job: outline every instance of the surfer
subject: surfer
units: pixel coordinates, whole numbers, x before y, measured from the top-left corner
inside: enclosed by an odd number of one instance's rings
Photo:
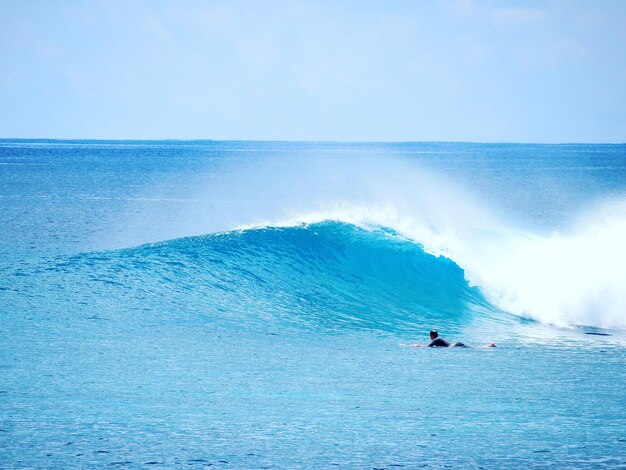
[[[401,344],[401,346],[420,347],[468,347],[464,343],[460,342],[456,342],[452,344],[439,336],[438,332],[435,330],[431,330],[429,334],[431,342],[428,344]],[[490,343],[483,346],[477,346],[476,348],[496,347],[496,343]]]

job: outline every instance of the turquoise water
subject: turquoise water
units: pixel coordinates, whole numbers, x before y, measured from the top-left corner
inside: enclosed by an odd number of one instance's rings
[[[620,467],[626,466],[626,336],[625,217],[626,145],[347,144],[322,143],[26,141],[0,140],[0,315],[0,460],[2,468],[169,467],[261,468]],[[497,341],[496,349],[429,349],[400,347],[401,342],[425,342],[432,327],[448,339],[474,345]]]

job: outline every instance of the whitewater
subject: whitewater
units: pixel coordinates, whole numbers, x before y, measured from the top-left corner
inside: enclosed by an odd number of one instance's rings
[[[522,466],[618,467],[624,465],[626,356],[626,146],[430,143],[192,142],[0,140],[0,303],[3,371],[0,381],[0,458],[4,467],[178,466],[240,468],[381,468],[430,466],[518,468]],[[496,350],[431,351],[399,347],[403,342],[424,342],[433,327],[448,339],[476,345],[496,341]]]

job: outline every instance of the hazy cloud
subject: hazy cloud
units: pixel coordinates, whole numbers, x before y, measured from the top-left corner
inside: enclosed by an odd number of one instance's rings
[[[493,19],[496,25],[501,26],[507,26],[521,24],[525,24],[542,22],[547,16],[547,11],[542,9],[518,8],[507,8],[503,9],[499,9],[493,12]]]
[[[145,2],[97,1],[86,3],[60,0],[56,2],[0,2],[0,126],[0,137],[190,138],[243,139],[597,141],[626,141],[626,61],[625,2],[607,0],[603,2],[540,0],[531,2],[451,0],[444,2],[312,1],[308,0]]]

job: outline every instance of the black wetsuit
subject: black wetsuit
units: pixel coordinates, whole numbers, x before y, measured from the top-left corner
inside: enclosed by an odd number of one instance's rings
[[[438,337],[431,341],[431,343],[427,346],[430,347],[449,347],[450,343],[440,337]]]
[[[449,342],[440,337],[438,337],[431,341],[431,343],[427,346],[430,347],[449,347],[451,346]],[[452,345],[452,347],[468,347],[461,342],[457,342]]]

